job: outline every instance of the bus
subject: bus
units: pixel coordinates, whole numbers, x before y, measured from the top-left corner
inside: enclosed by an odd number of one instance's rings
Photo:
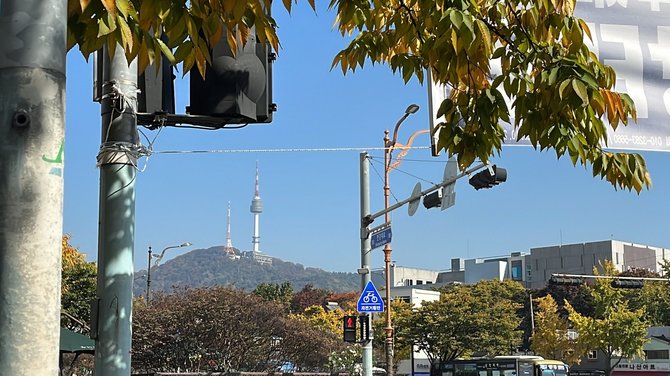
[[[481,358],[465,360],[461,359],[451,361],[440,365],[436,364],[431,367],[431,376],[568,376],[569,368],[566,364],[560,361],[545,359],[539,356],[499,356],[492,358]]]

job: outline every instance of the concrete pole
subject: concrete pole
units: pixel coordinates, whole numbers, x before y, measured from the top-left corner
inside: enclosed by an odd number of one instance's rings
[[[370,258],[371,249],[370,238],[367,234],[368,224],[364,222],[364,218],[370,214],[370,194],[369,171],[368,153],[364,152],[359,155],[360,171],[360,203],[361,225],[361,294],[367,284],[371,279],[370,270]],[[372,325],[370,325],[370,339],[362,344],[362,376],[372,376],[373,359],[372,354],[372,344],[373,334]]]
[[[0,5],[0,348],[0,372],[4,375],[54,376],[58,374],[61,268],[61,252],[63,201],[63,156],[65,121],[66,17],[67,0],[1,0]]]
[[[131,371],[131,344],[133,265],[135,218],[135,184],[139,139],[136,127],[137,68],[134,61],[129,67],[121,47],[117,46],[114,56],[110,56],[106,48],[102,58],[103,80],[101,105],[102,125],[102,145],[97,159],[100,170],[99,234],[98,243],[98,293],[95,368],[95,376],[129,376]]]

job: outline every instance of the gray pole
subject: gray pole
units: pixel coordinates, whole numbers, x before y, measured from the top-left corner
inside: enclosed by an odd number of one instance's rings
[[[114,56],[110,57],[106,48],[102,58],[103,80],[101,103],[102,127],[102,141],[98,159],[100,170],[100,189],[98,255],[98,295],[96,337],[95,376],[129,376],[131,371],[131,340],[133,265],[135,218],[135,191],[136,165],[139,152],[139,139],[136,127],[137,68],[134,61],[129,67],[121,47],[117,46]]]
[[[149,304],[150,298],[150,293],[151,273],[151,266],[152,252],[152,248],[153,247],[149,246],[148,251],[148,263],[147,276],[146,297],[146,304]]]
[[[364,290],[367,284],[371,280],[370,269],[370,255],[371,249],[370,238],[367,233],[368,224],[363,220],[370,212],[370,202],[369,171],[368,152],[362,152],[359,157],[360,169],[360,192],[361,242],[361,292]],[[373,364],[372,357],[372,344],[373,332],[370,318],[370,340],[366,341],[362,346],[362,376],[372,376],[372,368]]]
[[[53,376],[58,374],[61,268],[61,251],[63,200],[63,155],[65,120],[66,14],[67,0],[1,0],[0,5],[0,348],[0,370],[3,375],[18,375]]]

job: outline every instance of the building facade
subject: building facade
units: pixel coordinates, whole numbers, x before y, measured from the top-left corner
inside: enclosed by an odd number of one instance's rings
[[[461,259],[451,259],[451,270],[439,273],[435,283],[459,282],[471,284],[484,279],[515,280],[530,288],[543,288],[549,280],[553,274],[593,274],[594,267],[598,267],[606,260],[611,261],[617,269],[621,272],[634,268],[639,269],[645,269],[662,275],[663,271],[660,266],[664,259],[670,259],[670,249],[637,244],[613,240],[600,241],[533,248],[528,252],[515,252],[508,256],[465,260]]]

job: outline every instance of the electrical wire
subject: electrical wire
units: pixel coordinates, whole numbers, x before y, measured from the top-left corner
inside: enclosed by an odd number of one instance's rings
[[[173,150],[153,151],[154,154],[216,154],[239,153],[279,153],[302,152],[336,152],[359,151],[372,151],[385,150],[385,147],[334,147],[332,148],[286,148],[264,149],[226,149],[204,150]],[[427,149],[431,147],[427,146],[423,147],[419,146],[420,147],[412,147],[412,149]]]

